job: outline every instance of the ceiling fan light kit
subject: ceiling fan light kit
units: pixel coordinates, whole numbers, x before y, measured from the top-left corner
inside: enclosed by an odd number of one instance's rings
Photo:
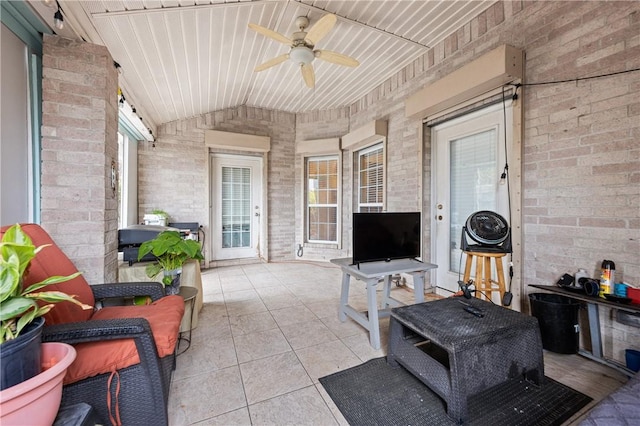
[[[289,58],[295,63],[301,65],[306,64],[310,64],[315,57],[314,52],[309,48],[305,46],[298,46],[292,48],[289,54]]]
[[[335,64],[344,66],[355,67],[359,65],[358,61],[348,56],[335,52],[323,50],[314,50],[315,45],[331,31],[338,18],[332,14],[326,14],[309,29],[309,32],[305,31],[309,24],[308,18],[304,16],[296,18],[295,23],[300,31],[293,33],[292,40],[270,29],[251,23],[249,24],[249,28],[265,36],[284,44],[288,44],[291,48],[289,53],[271,59],[257,66],[254,72],[260,72],[288,60],[300,66],[302,76],[308,88],[315,88],[315,73],[311,63],[316,58]]]

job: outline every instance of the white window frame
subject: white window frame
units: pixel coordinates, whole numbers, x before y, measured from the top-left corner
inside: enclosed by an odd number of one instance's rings
[[[356,183],[355,188],[357,193],[356,200],[356,211],[361,213],[363,208],[379,208],[379,211],[384,211],[386,203],[386,189],[385,185],[386,179],[386,153],[384,140],[380,140],[374,144],[359,150],[355,154],[355,177],[354,182]],[[366,155],[378,150],[382,150],[382,183],[381,181],[382,201],[375,203],[364,203],[361,199],[361,193],[362,183],[360,178],[361,174],[360,166],[361,162],[360,160],[362,156]]]
[[[119,229],[138,223],[138,205],[137,194],[138,190],[137,185],[137,148],[138,140],[125,127],[121,125],[118,130],[118,173],[117,177],[118,221],[118,225]]]
[[[328,244],[335,245],[339,243],[341,232],[341,211],[340,207],[341,201],[341,155],[337,154],[331,154],[312,156],[304,156],[305,195],[304,199],[305,207],[304,219],[305,225],[305,233],[304,238],[306,243],[319,244]],[[336,160],[336,203],[319,203],[311,205],[309,202],[309,161],[325,161],[328,160]],[[335,240],[312,240],[310,237],[310,216],[309,211],[311,207],[335,207],[336,211],[336,231]]]

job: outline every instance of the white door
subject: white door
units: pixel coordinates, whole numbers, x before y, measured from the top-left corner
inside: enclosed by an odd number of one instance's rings
[[[435,202],[433,206],[432,229],[436,229],[433,243],[434,262],[438,265],[436,272],[436,285],[440,294],[446,295],[459,290],[458,282],[464,273],[465,257],[460,248],[463,228],[468,217],[473,213],[480,210],[489,210],[499,213],[509,222],[508,190],[504,180],[500,179],[505,167],[505,146],[511,147],[511,132],[507,132],[507,140],[505,141],[504,113],[506,112],[507,122],[506,128],[511,129],[511,109],[508,105],[505,112],[501,103],[435,126],[432,130],[433,164],[432,187]]]
[[[219,260],[249,258],[255,258],[260,255],[259,251],[262,190],[262,159],[258,157],[218,154],[212,154],[212,221],[212,248],[213,260]]]

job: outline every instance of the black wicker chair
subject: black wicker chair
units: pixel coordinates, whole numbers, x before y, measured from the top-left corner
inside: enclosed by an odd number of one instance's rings
[[[119,350],[126,344],[130,354],[137,352],[138,362],[120,368],[112,366],[97,374],[84,374],[80,380],[69,379],[69,370],[63,388],[62,406],[84,402],[90,404],[103,424],[146,425],[168,425],[167,405],[172,372],[175,368],[175,351],[184,305],[181,296],[165,296],[163,284],[151,282],[123,283],[95,285],[89,286],[81,276],[71,281],[51,286],[58,290],[77,295],[79,300],[91,305],[95,302],[142,295],[149,295],[152,303],[146,306],[111,306],[95,311],[80,311],[76,305],[67,302],[59,303],[47,315],[43,335],[43,342],[62,342],[75,345],[78,355],[70,370],[85,362],[92,362],[94,367],[109,364],[112,360],[79,359],[89,353],[93,359],[117,345]],[[53,244],[39,253],[32,263],[25,285],[51,275],[68,275],[76,271],[75,267],[40,226],[26,223],[22,228],[36,245]],[[131,339],[135,344],[135,351],[131,345]],[[131,317],[123,317],[131,311]],[[154,314],[144,317],[149,311]]]

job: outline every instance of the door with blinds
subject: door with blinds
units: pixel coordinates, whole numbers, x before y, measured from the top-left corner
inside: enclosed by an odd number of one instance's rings
[[[489,210],[497,212],[509,220],[507,187],[501,177],[505,164],[505,146],[511,146],[511,139],[509,131],[505,142],[505,115],[507,124],[506,128],[511,128],[511,108],[501,103],[437,125],[431,129],[434,157],[432,178],[434,199],[432,224],[435,231],[434,245],[435,261],[438,266],[436,274],[436,286],[445,291],[441,294],[458,291],[458,283],[464,272],[465,256],[460,247],[463,229],[468,216],[479,210]]]
[[[262,190],[262,159],[258,157],[217,154],[212,154],[212,221],[212,260],[222,260],[260,257],[259,251]]]

